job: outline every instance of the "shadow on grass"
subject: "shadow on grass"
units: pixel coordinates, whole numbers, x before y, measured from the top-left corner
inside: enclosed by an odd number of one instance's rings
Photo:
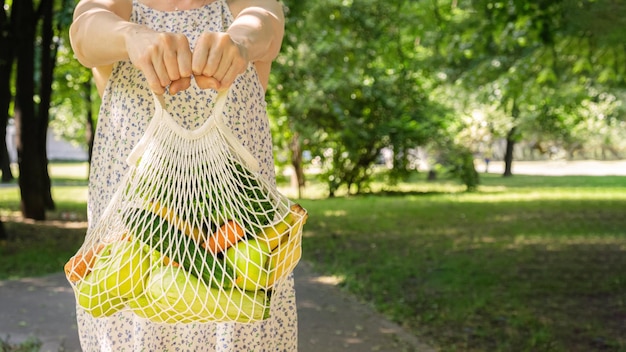
[[[419,292],[404,298],[411,312],[401,319],[411,321],[416,331],[428,330],[445,345],[458,347],[465,351],[516,351],[529,350],[552,351],[622,351],[626,346],[623,330],[626,319],[626,308],[623,294],[626,290],[626,276],[621,268],[626,266],[626,252],[612,244],[578,243],[554,244],[550,242],[533,244],[529,243],[504,246],[490,244],[449,252],[427,266],[430,270],[414,274],[420,278],[418,285],[411,285],[411,280],[404,281],[408,292]]]
[[[64,265],[70,257],[74,255],[84,240],[87,223],[80,221],[67,221],[55,220],[39,222],[20,220],[2,219],[8,237],[6,241],[0,244],[0,279],[40,276],[62,271]]]

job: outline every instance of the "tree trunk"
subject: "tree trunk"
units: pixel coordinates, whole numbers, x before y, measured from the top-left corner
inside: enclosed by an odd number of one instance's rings
[[[516,142],[518,138],[517,133],[517,126],[514,125],[507,134],[506,141],[506,149],[504,158],[505,164],[504,177],[510,177],[513,175],[512,170],[513,157],[514,147]],[[515,98],[512,100],[511,111],[511,116],[515,122],[519,115],[519,109],[517,104],[517,100]]]
[[[513,154],[516,137],[515,138],[516,131],[516,127],[512,127],[507,134],[506,141],[506,149],[504,158],[505,164],[505,168],[503,176],[505,177],[509,177],[513,175],[512,172]]]
[[[44,177],[41,167],[39,128],[33,99],[35,90],[34,79],[34,72],[35,14],[32,1],[20,0],[13,3],[13,13],[16,25],[20,28],[16,32],[16,48],[17,70],[16,82],[15,117],[16,130],[18,138],[17,145],[19,172],[19,182],[21,198],[21,210],[25,218],[37,220],[45,220],[45,213],[44,190],[42,181]]]
[[[290,144],[291,154],[291,163],[294,170],[293,176],[291,176],[295,178],[295,185],[297,188],[298,194],[298,198],[302,198],[302,194],[305,183],[305,177],[303,167],[303,161],[302,163],[303,154],[300,142],[299,133],[295,132],[293,136]]]
[[[3,183],[7,183],[11,182],[14,178],[11,168],[10,156],[8,152],[6,141],[6,123],[0,123],[0,134],[2,135],[0,138],[0,171],[2,175],[0,182]]]
[[[8,235],[4,227],[2,220],[0,220],[0,242],[5,241],[8,239]]]
[[[87,108],[86,125],[86,135],[88,150],[88,176],[90,173],[90,169],[91,161],[93,150],[94,139],[95,133],[95,125],[93,113],[93,101],[91,97],[92,87],[92,80],[85,82],[83,86],[86,99]]]
[[[38,119],[39,161],[39,167],[41,168],[42,196],[46,209],[53,210],[55,206],[51,193],[51,182],[48,170],[47,145],[47,135],[49,124],[49,109],[51,100],[52,86],[57,46],[53,41],[54,32],[53,27],[53,0],[44,0],[41,2],[42,28],[42,40],[40,60],[41,60],[41,70],[39,92],[40,100],[37,121]]]
[[[0,48],[4,48],[0,52],[0,171],[2,174],[1,182],[11,182],[14,178],[10,165],[10,158],[7,147],[6,138],[6,133],[9,117],[9,108],[12,97],[10,86],[11,82],[11,75],[13,71],[14,53],[15,53],[10,21],[4,8],[4,1],[2,1],[0,11]]]

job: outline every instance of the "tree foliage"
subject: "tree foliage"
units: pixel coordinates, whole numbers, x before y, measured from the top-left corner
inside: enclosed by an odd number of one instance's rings
[[[75,145],[87,150],[89,161],[91,158],[96,119],[100,103],[100,98],[93,82],[91,70],[79,63],[69,45],[69,31],[63,31],[60,38],[62,42],[66,44],[59,47],[53,85],[54,93],[51,108],[51,128],[65,140]]]
[[[438,67],[448,91],[458,91],[458,87],[467,92],[468,104],[474,107],[493,107],[499,111],[498,119],[490,121],[491,126],[507,140],[505,175],[510,175],[514,144],[522,139],[533,140],[539,145],[548,139],[570,149],[583,143],[580,126],[587,125],[588,108],[607,107],[602,115],[615,118],[619,111],[611,101],[615,100],[624,84],[626,57],[624,53],[624,42],[618,39],[622,34],[626,7],[622,2],[611,0],[564,1],[478,0],[468,2],[432,1],[431,10],[422,12],[420,20],[428,21],[429,16],[439,30],[436,34],[425,35],[422,43],[432,54],[429,61],[433,67]],[[606,18],[615,18],[612,23]]]
[[[411,56],[413,37],[407,36],[406,29],[398,19],[406,17],[404,2],[393,3],[378,1],[343,1],[328,0],[308,3],[288,2],[287,36],[273,76],[276,88],[272,93],[277,102],[274,115],[280,115],[279,124],[289,123],[293,135],[282,140],[288,141],[295,136],[299,137],[300,149],[308,149],[320,169],[320,175],[327,184],[331,197],[342,186],[349,191],[360,192],[366,187],[382,150],[387,148],[393,151],[395,175],[401,174],[409,168],[410,150],[436,136],[443,122],[438,116],[426,114],[430,104],[422,88],[422,77],[414,69]]]

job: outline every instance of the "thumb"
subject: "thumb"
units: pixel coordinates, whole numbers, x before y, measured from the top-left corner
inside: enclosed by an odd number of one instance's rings
[[[190,87],[191,79],[190,77],[184,77],[179,79],[172,82],[169,87],[169,91],[170,95],[174,95],[181,91],[185,90]]]
[[[220,89],[221,85],[219,81],[213,77],[209,77],[202,75],[198,75],[200,76],[194,76],[197,84],[201,89],[213,89],[217,90]]]

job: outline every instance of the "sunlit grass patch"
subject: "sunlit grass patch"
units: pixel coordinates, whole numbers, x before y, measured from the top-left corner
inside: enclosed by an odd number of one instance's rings
[[[88,166],[86,162],[67,162],[63,163],[53,163],[49,169],[49,173],[52,180],[57,184],[61,184],[70,182],[77,183],[86,183],[88,176]]]

